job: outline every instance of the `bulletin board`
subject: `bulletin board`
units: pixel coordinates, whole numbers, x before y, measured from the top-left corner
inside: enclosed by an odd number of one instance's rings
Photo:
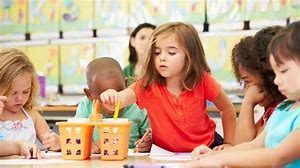
[[[245,6],[246,0],[240,1],[242,0],[207,0],[207,8],[208,22],[211,23],[227,23],[240,22],[244,21],[245,11]]]
[[[28,32],[33,33],[37,33],[44,32],[42,33],[53,32],[58,32],[59,30],[59,0],[29,0],[28,27]]]
[[[158,25],[168,22],[170,17],[170,1],[162,0],[157,0],[153,1],[149,0],[144,1],[144,0],[137,1],[135,0],[131,0],[131,4],[130,9],[131,13],[130,14],[130,20],[129,27],[134,27],[141,23],[146,22]]]
[[[60,3],[61,11],[60,20],[61,26],[61,30],[66,31],[85,30],[89,30],[93,28],[93,0],[60,0],[59,3]]]
[[[95,15],[94,26],[96,28],[105,28],[103,29],[110,28],[119,29],[121,28],[126,29],[129,21],[129,10],[130,0],[121,0],[123,1],[117,0],[95,0],[94,11]]]
[[[170,16],[169,20],[172,21],[180,21],[185,22],[196,25],[203,24],[204,20],[204,0],[203,1],[197,0],[184,0],[186,1],[178,0],[172,0],[174,1],[169,1],[170,3],[170,8],[169,6],[170,12]]]
[[[129,64],[128,59],[129,55],[129,51],[128,47],[129,37],[127,36],[122,36],[122,37],[106,39],[104,38],[95,45],[96,47],[96,56],[97,58],[102,57],[111,57],[117,60],[122,68]]]
[[[287,17],[287,0],[248,0],[246,9],[249,14],[249,17],[251,21],[263,21],[267,22],[271,20],[285,20]]]
[[[16,34],[25,33],[26,31],[26,25],[27,19],[26,14],[27,10],[28,0],[1,0],[0,3],[0,34]]]
[[[54,45],[48,46],[35,46],[27,47],[27,54],[30,59],[34,65],[36,70],[39,75],[45,75],[46,77],[46,81],[47,85],[57,85],[58,83],[58,75],[59,77],[58,70],[59,66],[58,62],[59,50],[58,46]]]
[[[289,0],[288,3],[289,4],[288,7],[288,16],[290,17],[291,21],[299,21],[300,19],[300,1],[298,0]]]
[[[200,35],[201,41],[203,45],[207,61],[214,77],[215,77],[218,82],[222,83],[223,86],[229,87],[236,84],[237,83],[232,69],[231,60],[231,53],[234,46],[243,36],[244,35],[221,35],[221,34],[217,36],[215,35],[204,36]]]
[[[73,45],[63,45],[60,47],[60,51],[61,61],[63,64],[61,64],[61,84],[62,82],[64,89],[65,87],[74,88],[73,92],[78,92],[76,91],[82,92],[82,86],[86,86],[85,70],[88,63],[93,59],[94,59],[94,44],[75,44]]]

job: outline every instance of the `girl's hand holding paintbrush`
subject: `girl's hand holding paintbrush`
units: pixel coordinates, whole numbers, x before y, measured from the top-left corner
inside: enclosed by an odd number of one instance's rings
[[[134,143],[134,144],[136,147],[134,150],[134,152],[141,152],[139,153],[145,152],[149,152],[151,148],[152,144],[152,130],[149,128],[148,128],[144,135],[139,140]]]

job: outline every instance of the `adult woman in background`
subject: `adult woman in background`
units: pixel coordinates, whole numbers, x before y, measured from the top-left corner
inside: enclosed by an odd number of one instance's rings
[[[146,50],[147,44],[152,33],[156,26],[148,23],[143,23],[139,25],[133,30],[133,31],[130,36],[129,45],[129,65],[124,68],[123,71],[124,75],[127,79],[127,86],[129,86],[133,81],[134,77],[138,76],[140,73],[142,66],[142,59],[144,54]]]

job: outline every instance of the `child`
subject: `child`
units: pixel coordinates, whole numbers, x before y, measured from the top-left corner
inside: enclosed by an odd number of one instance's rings
[[[83,88],[86,96],[81,99],[78,106],[75,117],[84,118],[89,118],[92,111],[92,100],[97,99],[102,92],[110,88],[114,89],[119,91],[125,89],[125,82],[124,78],[122,74],[122,70],[118,62],[112,58],[106,57],[101,57],[103,58],[98,58],[92,61],[88,64],[86,72],[86,76],[88,88]],[[120,110],[119,118],[127,118],[133,122],[131,126],[130,135],[130,139],[129,148],[134,148],[135,144],[134,144],[138,139],[142,137],[146,130],[149,126],[149,122],[147,116],[146,110],[141,110],[135,103]],[[149,152],[151,145],[151,138],[147,136],[147,138],[143,139],[143,143],[139,143],[139,147],[137,147],[137,151],[142,152]],[[103,115],[103,118],[110,118],[114,115],[114,110],[109,110],[101,105],[101,111]],[[97,142],[99,141],[98,131],[95,128],[93,138],[94,142]],[[92,149],[94,153],[98,153],[100,151],[95,143],[94,144]]]
[[[227,145],[233,143],[235,127],[235,109],[230,101],[222,90],[220,85],[214,80],[210,74],[210,70],[206,62],[202,45],[195,28],[189,24],[177,22],[175,23],[168,23],[160,26],[154,30],[150,39],[143,72],[140,80],[134,83],[128,88],[122,91],[118,92],[112,89],[107,90],[100,95],[101,101],[108,107],[113,109],[116,102],[120,100],[122,105],[126,106],[135,102],[142,108],[146,108],[147,110],[153,133],[153,140],[155,144],[165,149],[175,152],[190,152],[197,145],[204,144],[213,147],[221,144],[222,140],[218,142],[214,140],[221,137],[215,134],[215,125],[214,121],[210,119],[206,111],[206,101],[209,100],[213,102],[221,112],[225,136],[224,140]]]
[[[300,142],[299,140],[300,134],[300,80],[298,77],[300,70],[300,52],[299,48],[300,44],[300,21],[290,24],[286,29],[285,29],[276,34],[269,45],[269,49],[270,53],[269,58],[272,68],[276,75],[274,82],[282,94],[286,96],[288,100],[284,101],[278,105],[268,121],[263,132],[252,141],[235,146],[226,151],[218,152],[213,152],[204,147],[198,149],[197,153],[205,151],[209,153],[198,161],[191,162],[189,166],[241,166],[255,167],[258,166],[265,166],[280,167],[285,166],[291,168],[300,167]]]
[[[151,34],[156,27],[157,26],[148,23],[144,23],[139,25],[138,25],[131,34],[130,36],[129,45],[129,60],[130,64],[124,68],[123,72],[127,80],[128,85],[132,83],[133,82],[133,78],[139,75],[141,71],[142,67],[142,60],[145,53],[148,42],[151,35]]]
[[[2,134],[2,132],[0,132],[0,157],[4,156],[15,155],[21,155],[28,159],[31,157],[34,157],[39,159],[41,158],[40,153],[36,145],[20,141],[17,141],[3,140],[4,138]],[[4,103],[7,99],[7,97],[5,96],[0,96],[0,113],[1,115],[4,107]],[[31,156],[30,149],[31,147],[33,150],[32,154],[34,155],[32,156]]]
[[[49,148],[51,150],[56,150],[60,149],[59,138],[55,133],[51,133],[46,122],[37,111],[35,101],[38,90],[37,76],[33,65],[25,54],[16,49],[5,49],[0,51],[0,95],[5,95],[6,100],[2,102],[3,109],[0,115],[0,131],[5,141],[20,141],[34,144],[37,137],[41,141],[45,148]]]
[[[275,75],[267,61],[267,46],[275,34],[283,28],[279,26],[274,26],[272,27],[267,27],[263,29],[256,33],[254,37],[249,36],[244,38],[233,48],[231,60],[234,72],[238,82],[243,82],[245,89],[245,96],[243,100],[236,129],[235,138],[235,145],[243,142],[251,141],[262,132],[265,125],[275,108],[285,97],[280,93],[273,81],[275,77]],[[262,116],[256,124],[254,121],[254,107],[258,104],[266,109]]]

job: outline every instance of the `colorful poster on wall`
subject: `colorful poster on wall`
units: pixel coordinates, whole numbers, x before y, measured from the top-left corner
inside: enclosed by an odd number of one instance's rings
[[[206,55],[207,61],[214,77],[216,78],[216,80],[220,82],[225,89],[230,89],[234,87],[236,87],[237,83],[233,73],[231,63],[231,58],[230,60],[232,50],[235,44],[240,40],[243,35],[235,35],[231,34],[225,35],[224,34],[212,35],[200,34],[200,36],[204,49]]]
[[[208,22],[211,23],[225,23],[242,22],[244,19],[245,1],[237,0],[206,0],[207,2],[207,8]]]
[[[130,0],[121,0],[123,1],[117,0],[95,0],[94,10],[95,14],[94,25],[95,28],[99,28],[106,29],[106,28],[123,29],[127,28],[129,20],[129,10]]]
[[[169,21],[180,21],[185,22],[196,25],[203,24],[204,20],[204,1],[202,0],[184,0],[186,1],[178,0],[171,0],[173,1],[169,1],[170,5],[170,16]]]
[[[25,33],[26,31],[26,23],[27,19],[26,16],[28,0],[1,0],[0,3],[0,34],[16,34]]]
[[[246,9],[245,9],[249,16],[249,19],[252,21],[265,21],[265,22],[277,20],[285,20],[287,16],[287,0],[248,0],[247,2]]]
[[[300,19],[300,0],[289,0],[288,3],[289,1],[288,6],[288,17],[290,17],[291,21],[299,21]]]
[[[61,30],[65,31],[84,30],[89,30],[93,28],[93,0],[60,0],[61,14],[60,18],[61,26]]]
[[[82,89],[86,84],[85,74],[85,70],[87,65],[94,57],[94,44],[76,44],[72,45],[62,45],[60,50],[61,62],[61,82],[63,85],[64,92],[69,93],[82,93]]]
[[[37,33],[44,32],[42,33],[53,32],[58,32],[59,28],[59,0],[29,0],[28,26],[28,32],[33,33]]]
[[[128,45],[129,37],[127,36],[121,36],[123,37],[107,38],[108,39],[103,38],[100,42],[96,43],[96,57],[111,57],[117,60],[122,68],[124,68],[129,63],[128,60],[129,52]]]
[[[45,75],[46,77],[46,84],[48,85],[57,86],[58,82],[58,69],[59,67],[58,62],[59,50],[58,46],[54,45],[50,45],[52,46],[35,46],[27,47],[27,54],[30,59],[33,63],[38,74],[39,75]]]
[[[158,25],[169,21],[170,15],[170,1],[160,0],[141,0],[137,1],[135,0],[131,0],[130,5],[131,3],[130,10],[130,22],[129,27],[135,27],[139,24],[145,22],[146,22]]]

